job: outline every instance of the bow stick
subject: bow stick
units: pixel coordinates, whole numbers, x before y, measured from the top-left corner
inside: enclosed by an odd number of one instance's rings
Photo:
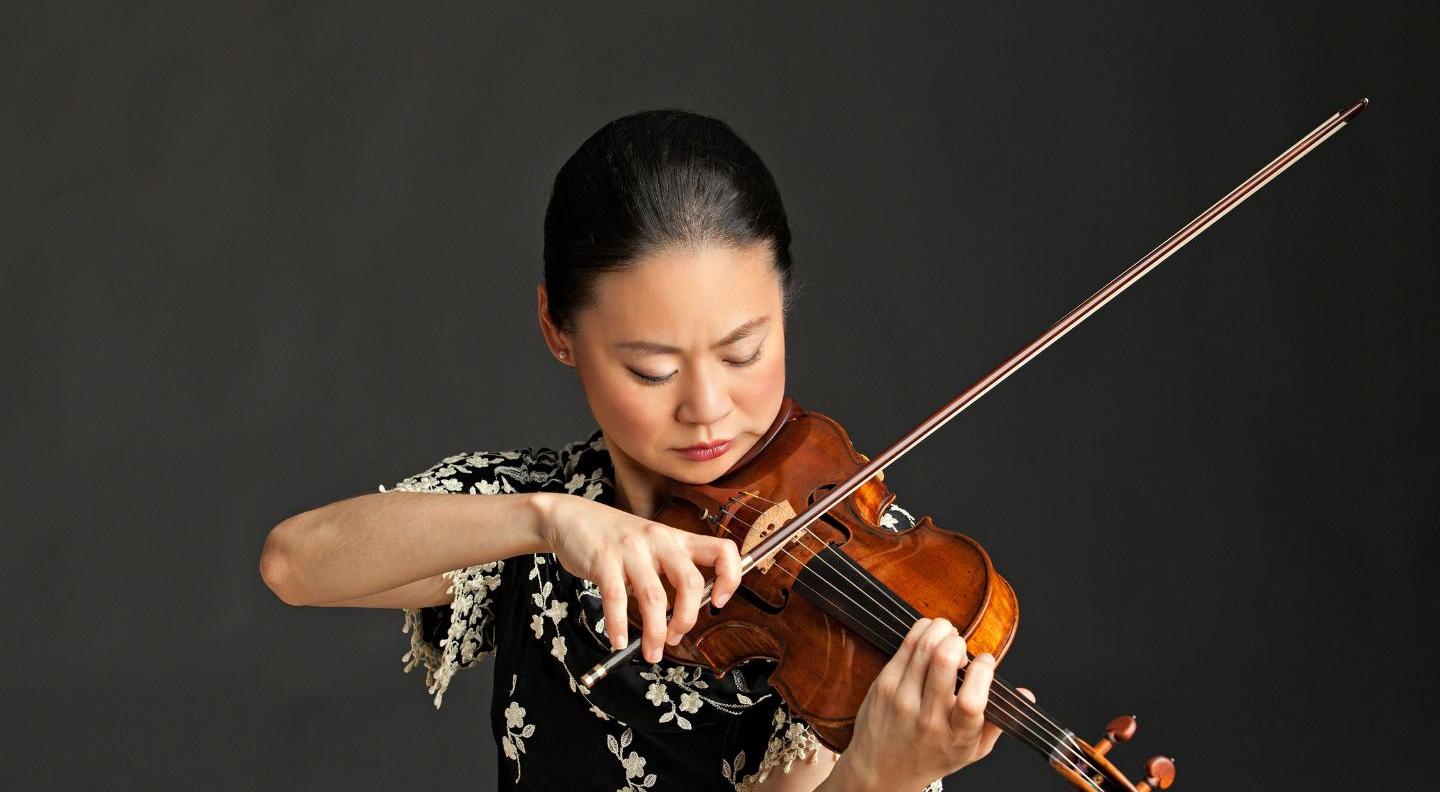
[[[741,558],[741,575],[748,572],[864,484],[986,394],[1145,275],[1336,132],[1368,106],[1369,100],[1363,97],[1313,130],[1053,324],[1050,328],[984,376],[846,480],[834,488]],[[636,653],[641,643],[635,640],[583,675],[579,681],[587,690]],[[707,583],[702,594],[708,598],[714,586],[713,579]]]

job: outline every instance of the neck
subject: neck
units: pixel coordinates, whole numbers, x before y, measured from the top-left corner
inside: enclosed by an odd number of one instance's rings
[[[643,466],[611,443],[609,449],[615,476],[616,507],[637,515],[648,518],[656,512],[666,499],[670,481],[665,477]]]

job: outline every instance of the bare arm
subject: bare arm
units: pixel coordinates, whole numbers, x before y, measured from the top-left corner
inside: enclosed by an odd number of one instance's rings
[[[289,517],[271,530],[260,558],[260,574],[272,591],[286,604],[386,608],[415,608],[452,602],[444,572],[530,553],[552,553],[570,574],[595,582],[600,591],[611,645],[619,649],[629,642],[627,592],[635,594],[642,624],[642,651],[650,662],[659,662],[666,637],[676,640],[694,625],[699,608],[705,604],[704,579],[696,564],[714,567],[716,578],[708,600],[721,607],[739,585],[739,552],[731,539],[689,533],[580,496],[555,492],[476,495],[469,494],[392,491],[354,497]],[[659,578],[662,573],[677,592],[672,611],[667,617],[668,594]]]
[[[391,491],[353,497],[289,517],[269,531],[260,559],[260,572],[268,587],[287,604],[397,608],[444,604],[450,602],[442,572],[548,549],[541,528],[552,496],[548,493],[488,495]]]

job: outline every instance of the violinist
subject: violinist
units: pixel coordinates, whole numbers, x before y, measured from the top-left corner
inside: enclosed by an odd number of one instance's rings
[[[555,361],[574,370],[599,430],[564,447],[455,453],[387,488],[290,516],[269,531],[259,568],[268,587],[288,605],[401,609],[409,639],[405,670],[421,667],[437,708],[457,672],[495,657],[491,726],[499,751],[497,785],[504,789],[691,790],[914,790],[942,788],[939,779],[989,754],[1000,730],[983,718],[995,661],[988,653],[971,658],[956,627],[943,619],[919,619],[869,689],[843,755],[826,748],[767,683],[772,664],[752,661],[720,675],[708,668],[672,663],[661,654],[689,631],[701,608],[724,606],[739,588],[740,554],[731,538],[695,535],[652,520],[673,481],[700,485],[721,476],[758,443],[777,416],[785,394],[785,318],[795,291],[790,232],[777,186],[759,156],[721,120],[672,109],[637,113],[609,122],[581,145],[555,177],[544,221],[544,278],[536,290],[539,327]],[[642,660],[619,667],[604,685],[588,690],[577,679],[598,660],[627,644],[632,619],[639,627]],[[897,530],[915,523],[909,512],[891,503],[881,523]],[[708,600],[702,593],[705,577],[715,578]],[[627,613],[627,596],[639,603],[639,613]]]

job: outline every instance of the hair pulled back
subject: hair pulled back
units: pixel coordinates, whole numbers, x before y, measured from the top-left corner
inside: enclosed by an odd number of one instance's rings
[[[590,304],[600,275],[625,269],[644,257],[675,248],[697,250],[709,246],[741,247],[767,242],[788,303],[792,282],[791,234],[779,191],[763,161],[725,122],[680,109],[668,108],[635,113],[610,121],[588,138],[560,169],[554,181],[544,220],[544,272],[550,317],[563,331],[573,331],[575,316]]]

